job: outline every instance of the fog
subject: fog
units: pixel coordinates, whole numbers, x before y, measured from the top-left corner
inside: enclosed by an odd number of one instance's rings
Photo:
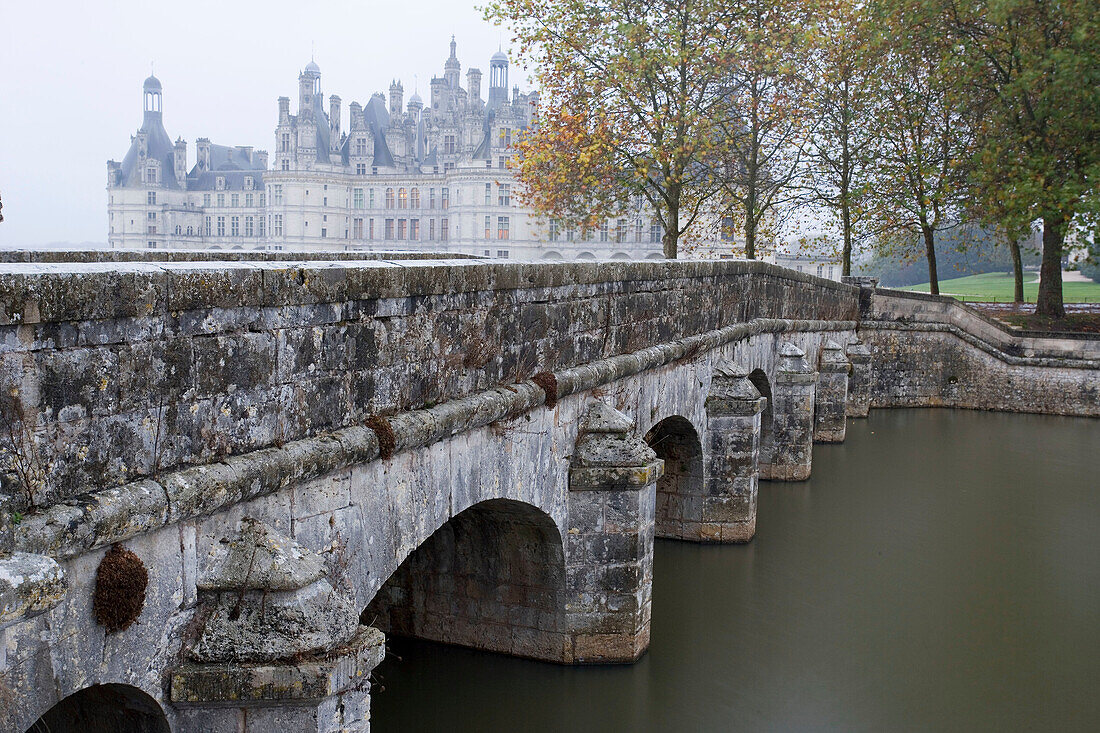
[[[163,84],[164,125],[171,138],[183,137],[188,143],[189,167],[194,164],[195,137],[209,137],[214,143],[273,150],[278,96],[297,97],[297,75],[312,56],[321,69],[323,93],[342,96],[345,121],[349,102],[365,103],[374,91],[386,92],[392,79],[401,79],[407,99],[417,87],[426,99],[431,76],[441,76],[452,33],[456,38],[463,79],[467,68],[475,66],[488,73],[488,58],[499,46],[508,51],[509,33],[483,20],[474,3],[427,0],[411,3],[366,1],[292,2],[142,2],[111,0],[104,2],[3,2],[0,12],[0,187],[4,219],[0,226],[0,247],[11,248],[59,243],[107,243],[106,160],[121,160],[142,120],[141,85],[152,69]],[[513,61],[512,83],[527,84]]]

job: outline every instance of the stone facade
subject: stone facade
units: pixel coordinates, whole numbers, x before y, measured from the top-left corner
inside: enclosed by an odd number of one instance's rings
[[[696,540],[746,541],[756,528],[757,477],[803,480],[810,474],[819,378],[858,334],[870,351],[869,395],[874,405],[954,404],[1096,415],[1099,364],[1061,344],[1028,344],[1031,354],[1012,355],[1013,334],[989,337],[960,306],[828,282],[760,263],[700,262],[523,265],[466,261],[272,261],[2,264],[0,356],[15,380],[2,407],[19,440],[5,444],[0,540],[0,665],[14,694],[2,727],[24,731],[41,716],[60,721],[116,703],[149,719],[149,730],[367,729],[370,670],[382,654],[381,626],[403,633],[559,662],[629,662],[645,650],[649,634],[653,536],[659,533]],[[96,572],[109,548],[121,544],[142,561],[149,575],[138,622],[109,633],[91,613]],[[1015,385],[1008,393],[977,387],[978,403],[936,378],[963,363],[958,382],[974,387],[984,367]],[[843,410],[836,411],[836,384],[826,390],[834,419],[864,394],[855,378]],[[48,471],[22,474],[12,462],[37,456]],[[291,611],[318,602],[331,610],[307,621]],[[487,352],[462,330],[467,325],[493,347]],[[915,366],[944,363],[917,376]]]

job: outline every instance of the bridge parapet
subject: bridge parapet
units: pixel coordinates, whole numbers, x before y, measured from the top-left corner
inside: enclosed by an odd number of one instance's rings
[[[12,452],[43,470],[6,481],[16,511],[53,504],[86,492],[366,423],[366,419],[448,402],[499,385],[520,382],[539,371],[558,372],[761,318],[851,321],[856,315],[855,289],[757,262],[517,263],[418,260],[318,262],[283,261],[0,264],[0,382],[4,383],[4,418],[17,427]]]

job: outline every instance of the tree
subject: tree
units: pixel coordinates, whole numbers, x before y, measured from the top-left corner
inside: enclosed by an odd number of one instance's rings
[[[807,55],[816,27],[816,5],[798,0],[741,0],[731,21],[729,45],[737,50],[723,97],[726,104],[719,118],[726,145],[721,148],[728,155],[721,170],[726,211],[741,223],[746,258],[755,259],[757,238],[765,226],[774,232],[806,197],[800,180],[801,164],[808,140],[809,111],[807,107],[809,79],[805,76]]]
[[[486,18],[511,26],[523,59],[534,64],[540,88],[539,122],[519,143],[520,198],[543,214],[586,228],[622,209],[633,195],[640,194],[649,202],[664,230],[664,256],[676,258],[680,238],[691,228],[717,190],[715,164],[725,143],[717,127],[723,85],[738,51],[728,41],[733,5],[715,0],[493,0],[485,9]]]
[[[975,165],[972,177],[983,206],[1013,231],[1023,231],[1036,221],[1042,221],[1042,256],[1037,315],[1053,318],[1064,317],[1061,264],[1066,234],[1096,209],[1100,179],[1100,5],[1094,0],[939,0],[943,28],[958,46],[951,58],[955,81],[971,93],[976,131]]]
[[[943,71],[944,45],[927,17],[924,0],[884,0],[877,9],[876,25],[880,30],[873,49],[878,59],[874,72],[881,86],[881,99],[875,106],[874,126],[876,163],[873,173],[873,215],[882,241],[897,241],[897,236],[919,235],[923,243],[932,294],[939,293],[935,243],[935,233],[956,225],[965,190],[965,166],[969,158],[970,131],[959,111],[958,89]]]
[[[864,5],[854,0],[836,0],[824,6],[819,40],[813,53],[809,55],[811,78],[809,106],[816,122],[806,150],[806,184],[810,202],[826,209],[836,217],[842,240],[841,254],[843,275],[851,275],[853,247],[858,232],[864,230],[868,213],[868,179],[875,140],[870,119],[879,89],[873,69],[873,58],[869,44],[870,29]]]

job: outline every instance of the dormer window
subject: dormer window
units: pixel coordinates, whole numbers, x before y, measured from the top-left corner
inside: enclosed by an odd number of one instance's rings
[[[158,171],[157,166],[151,165],[146,168],[145,182],[148,184],[156,184],[158,181]]]
[[[216,176],[216,182],[215,186],[216,190],[224,190],[226,185],[226,180],[224,176]]]
[[[245,176],[244,181],[244,188],[247,190],[252,190],[254,187],[254,178],[251,176]]]

